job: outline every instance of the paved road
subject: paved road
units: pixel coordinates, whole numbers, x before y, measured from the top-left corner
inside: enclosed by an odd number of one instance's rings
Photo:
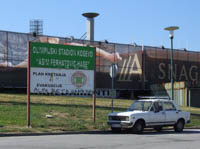
[[[112,134],[109,132],[98,132],[94,133],[76,134],[57,135],[41,136],[5,137],[0,137],[0,149],[97,149],[134,149],[146,149],[144,148],[153,149],[191,149],[195,149],[199,148],[200,144],[200,130],[194,129],[196,130],[186,130],[182,133],[176,133],[172,131],[165,131],[161,133],[153,132],[146,132],[142,135],[130,134]]]

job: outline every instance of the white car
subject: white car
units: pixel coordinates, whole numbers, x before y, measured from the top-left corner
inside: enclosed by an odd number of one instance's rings
[[[142,133],[145,127],[151,127],[158,131],[161,131],[163,126],[174,126],[174,130],[177,132],[182,132],[185,124],[190,122],[190,113],[188,112],[181,111],[177,105],[175,104],[173,100],[166,99],[156,98],[153,99],[149,97],[149,99],[137,100],[129,107],[127,111],[123,112],[119,112],[111,113],[108,115],[108,119],[107,123],[111,126],[111,130],[114,132],[118,132],[122,130],[123,129],[129,129],[137,133]]]

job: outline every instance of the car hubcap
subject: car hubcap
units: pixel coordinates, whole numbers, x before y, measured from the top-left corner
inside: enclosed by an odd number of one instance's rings
[[[177,125],[179,130],[181,130],[183,127],[183,123],[181,122],[179,122],[178,125]]]
[[[139,123],[137,126],[137,130],[140,131],[142,130],[142,127]]]

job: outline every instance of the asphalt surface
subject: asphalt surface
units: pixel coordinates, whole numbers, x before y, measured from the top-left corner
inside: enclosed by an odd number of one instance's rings
[[[145,132],[141,135],[124,133],[118,134],[113,134],[109,132],[97,132],[79,133],[71,134],[55,135],[33,136],[20,136],[0,137],[0,149],[97,149],[113,149],[111,148],[118,149],[146,149],[144,148],[153,149],[180,149],[195,149],[199,148],[200,144],[200,129],[190,129],[180,133],[176,133],[173,131],[164,131],[160,133],[154,132]]]

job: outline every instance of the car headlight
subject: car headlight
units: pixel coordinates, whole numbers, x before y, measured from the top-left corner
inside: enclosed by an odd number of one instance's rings
[[[125,117],[125,121],[129,121],[129,117]]]

